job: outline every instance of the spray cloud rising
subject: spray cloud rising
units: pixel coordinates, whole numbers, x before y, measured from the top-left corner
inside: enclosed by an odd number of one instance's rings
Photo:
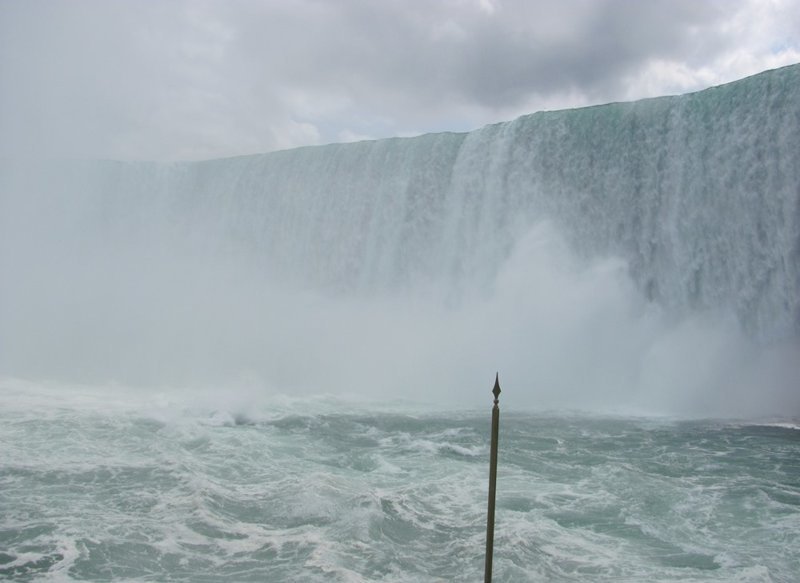
[[[246,386],[280,392],[331,392],[476,405],[485,402],[485,380],[499,368],[511,390],[508,403],[518,407],[599,409],[703,415],[755,415],[800,412],[797,340],[800,326],[800,172],[795,157],[800,147],[800,68],[793,66],[692,95],[533,115],[466,134],[445,134],[308,148],[240,158],[174,164],[4,160],[0,183],[2,246],[0,250],[0,371],[3,375],[131,385]]]

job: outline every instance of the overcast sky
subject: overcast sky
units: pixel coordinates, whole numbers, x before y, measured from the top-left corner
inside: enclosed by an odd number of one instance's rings
[[[451,130],[468,130],[531,112],[692,91],[800,61],[800,1],[794,0],[57,0],[0,0],[0,156],[34,155],[166,160],[210,158],[268,151],[304,145]]]

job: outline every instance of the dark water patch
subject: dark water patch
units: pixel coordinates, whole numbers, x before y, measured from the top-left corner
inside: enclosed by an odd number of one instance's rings
[[[233,422],[235,426],[249,426],[256,425],[256,421],[248,416],[242,413],[238,413],[233,415]]]
[[[177,575],[180,579],[180,574],[184,568],[185,557],[178,553],[165,553],[150,544],[128,540],[118,541],[81,539],[78,546],[83,550],[69,570],[70,576],[76,579],[95,580],[117,580],[141,578],[151,580],[164,580],[164,573],[170,573],[170,580]],[[212,564],[201,557],[193,557],[192,570],[206,568]]]
[[[381,536],[396,544],[406,544],[419,536],[418,530],[414,525],[407,517],[416,513],[408,507],[406,502],[383,498],[380,502],[383,516],[377,528]]]
[[[545,512],[545,516],[553,520],[562,527],[570,529],[575,528],[583,528],[602,533],[609,533],[619,528],[620,533],[630,532],[634,530],[638,533],[639,529],[626,524],[620,519],[620,509],[615,507],[601,508],[588,506],[579,510],[562,510]]]
[[[779,504],[785,505],[793,508],[786,508],[785,512],[794,513],[793,507],[800,507],[800,492],[791,490],[784,487],[765,485],[760,486],[760,488],[763,493],[771,500]]]
[[[679,550],[673,552],[668,552],[654,556],[659,562],[659,563],[667,567],[682,569],[691,569],[707,571],[716,570],[721,568],[713,556],[692,552],[687,552]]]
[[[212,516],[217,517],[222,521],[270,524],[280,509],[280,491],[277,499],[265,490],[262,496],[244,495],[238,495],[234,492],[219,493],[221,492],[205,492],[203,497],[202,504],[203,509],[208,511]],[[203,519],[197,524],[207,524],[207,520]]]
[[[206,521],[198,520],[191,520],[186,523],[186,526],[194,532],[211,539],[234,540],[242,540],[247,538],[247,535],[224,529],[219,526]]]
[[[15,476],[24,478],[41,486],[71,489],[97,485],[102,485],[108,488],[121,488],[126,489],[135,488],[137,484],[174,484],[177,480],[172,470],[158,465],[138,466],[116,465],[106,465],[102,464],[94,467],[83,467],[56,469],[56,470],[30,466],[8,466],[4,469],[8,476]]]
[[[310,428],[316,424],[316,418],[314,417],[297,415],[290,415],[264,423],[286,431],[295,432],[305,432]]]
[[[22,564],[12,565],[6,567],[9,563],[14,561],[18,558],[14,556],[11,560],[4,563],[0,563],[0,578],[21,582],[34,581],[38,580],[47,573],[55,566],[65,559],[61,553],[50,553]]]
[[[23,543],[37,539],[51,534],[56,531],[57,525],[45,523],[34,524],[22,525],[13,528],[5,527],[0,529],[0,544],[7,548],[12,548]]]
[[[507,496],[499,495],[496,501],[497,508],[515,512],[526,513],[530,512],[536,509],[542,509],[547,507],[530,497],[516,496]]]

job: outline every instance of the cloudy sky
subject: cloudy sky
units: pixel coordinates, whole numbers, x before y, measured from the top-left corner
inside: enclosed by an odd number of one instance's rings
[[[800,1],[789,0],[0,0],[0,156],[39,155],[169,160],[210,158],[275,150],[304,145],[450,130],[462,131],[536,111],[686,92],[733,80],[770,68],[800,62]]]

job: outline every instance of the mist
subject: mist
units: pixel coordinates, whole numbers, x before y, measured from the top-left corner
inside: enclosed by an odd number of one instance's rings
[[[0,176],[0,375],[12,377],[135,387],[204,387],[220,394],[346,395],[379,400],[399,399],[467,407],[484,405],[494,372],[502,372],[510,407],[692,416],[794,415],[799,411],[800,259],[798,136],[792,124],[800,107],[796,65],[687,96],[532,115],[467,133],[360,142],[193,163],[44,160],[4,160]]]
[[[90,241],[48,241],[39,237],[19,260],[31,266],[27,270],[2,268],[15,282],[3,285],[3,328],[2,372],[8,376],[93,385],[218,390],[220,402],[258,394],[300,396],[331,394],[380,401],[414,401],[452,407],[484,406],[493,371],[501,371],[506,391],[504,402],[510,409],[565,409],[613,413],[694,416],[759,416],[797,410],[797,351],[782,355],[749,341],[734,322],[712,313],[674,320],[638,293],[622,261],[615,258],[587,265],[571,256],[552,225],[540,224],[518,242],[487,289],[452,301],[445,290],[426,287],[386,295],[349,297],[284,285],[233,253],[196,253],[134,238],[91,248]]]
[[[495,253],[496,263],[459,276],[433,277],[425,272],[364,282],[364,276],[322,285],[311,263],[329,261],[328,251],[301,239],[292,243],[303,250],[290,262],[271,259],[269,251],[221,218],[219,200],[211,213],[185,209],[169,213],[176,193],[154,188],[151,178],[170,168],[137,167],[135,197],[122,180],[111,193],[102,187],[93,164],[56,163],[43,173],[41,165],[15,165],[4,183],[0,299],[0,373],[3,377],[140,390],[183,390],[214,393],[219,403],[248,403],[273,396],[337,395],[361,400],[417,402],[452,408],[484,407],[494,371],[502,373],[505,406],[512,410],[566,410],[645,415],[753,417],[797,412],[800,406],[796,388],[800,370],[797,347],[791,342],[760,343],[747,336],[731,309],[706,309],[678,314],[648,299],[631,276],[630,266],[621,256],[581,257],[552,220],[542,220],[517,229]]]

